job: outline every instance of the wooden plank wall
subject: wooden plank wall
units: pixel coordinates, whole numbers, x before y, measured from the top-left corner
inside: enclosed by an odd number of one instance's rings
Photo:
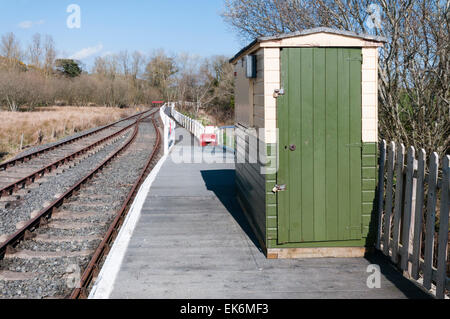
[[[258,158],[255,154],[259,154],[259,150],[261,142],[257,137],[254,131],[248,129],[238,124],[235,131],[236,145],[236,179],[238,199],[260,243],[265,244],[266,238],[266,177],[260,172],[263,166]]]
[[[378,191],[378,228],[377,248],[393,261],[405,275],[415,280],[439,299],[444,299],[450,288],[448,251],[449,239],[449,212],[450,156],[446,156],[440,159],[437,153],[432,153],[428,160],[424,149],[417,152],[412,146],[406,150],[403,144],[398,145],[393,142],[388,146],[385,140],[380,145],[380,151]]]

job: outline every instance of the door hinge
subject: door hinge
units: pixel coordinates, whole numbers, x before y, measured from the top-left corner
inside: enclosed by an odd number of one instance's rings
[[[283,88],[279,89],[275,89],[274,92],[273,97],[275,98],[279,98],[277,97],[281,96],[285,95],[285,92]]]
[[[274,192],[272,193],[275,193],[282,192],[287,190],[287,186],[285,184],[283,185],[275,185],[275,186],[272,191]]]

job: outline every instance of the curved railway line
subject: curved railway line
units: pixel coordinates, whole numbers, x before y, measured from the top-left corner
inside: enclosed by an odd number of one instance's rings
[[[129,206],[140,184],[154,163],[158,159],[161,140],[161,135],[155,115],[160,109],[144,112],[94,131],[47,148],[14,160],[2,165],[0,169],[0,182],[3,174],[10,174],[7,186],[0,186],[3,203],[8,203],[0,212],[0,220],[15,225],[15,232],[11,233],[4,229],[0,230],[0,298],[85,298],[117,233]],[[47,198],[39,198],[39,191],[46,191]],[[32,205],[39,208],[29,212]],[[70,184],[63,187],[57,187],[62,183]],[[14,218],[23,215],[21,221]]]

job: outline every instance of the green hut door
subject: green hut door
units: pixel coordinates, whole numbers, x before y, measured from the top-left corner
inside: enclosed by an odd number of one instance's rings
[[[338,241],[362,239],[361,208],[362,103],[361,89],[362,75],[362,53],[360,48],[284,48],[281,52],[281,78],[284,95],[278,96],[279,161],[278,185],[286,185],[285,191],[278,191],[278,244]]]

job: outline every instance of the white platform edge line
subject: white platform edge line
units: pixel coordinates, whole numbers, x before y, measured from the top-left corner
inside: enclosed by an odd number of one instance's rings
[[[89,296],[89,299],[109,299],[114,287],[115,282],[120,269],[133,233],[140,218],[142,209],[152,185],[160,171],[160,170],[168,157],[167,155],[162,157],[140,188],[114,244],[109,253]]]

